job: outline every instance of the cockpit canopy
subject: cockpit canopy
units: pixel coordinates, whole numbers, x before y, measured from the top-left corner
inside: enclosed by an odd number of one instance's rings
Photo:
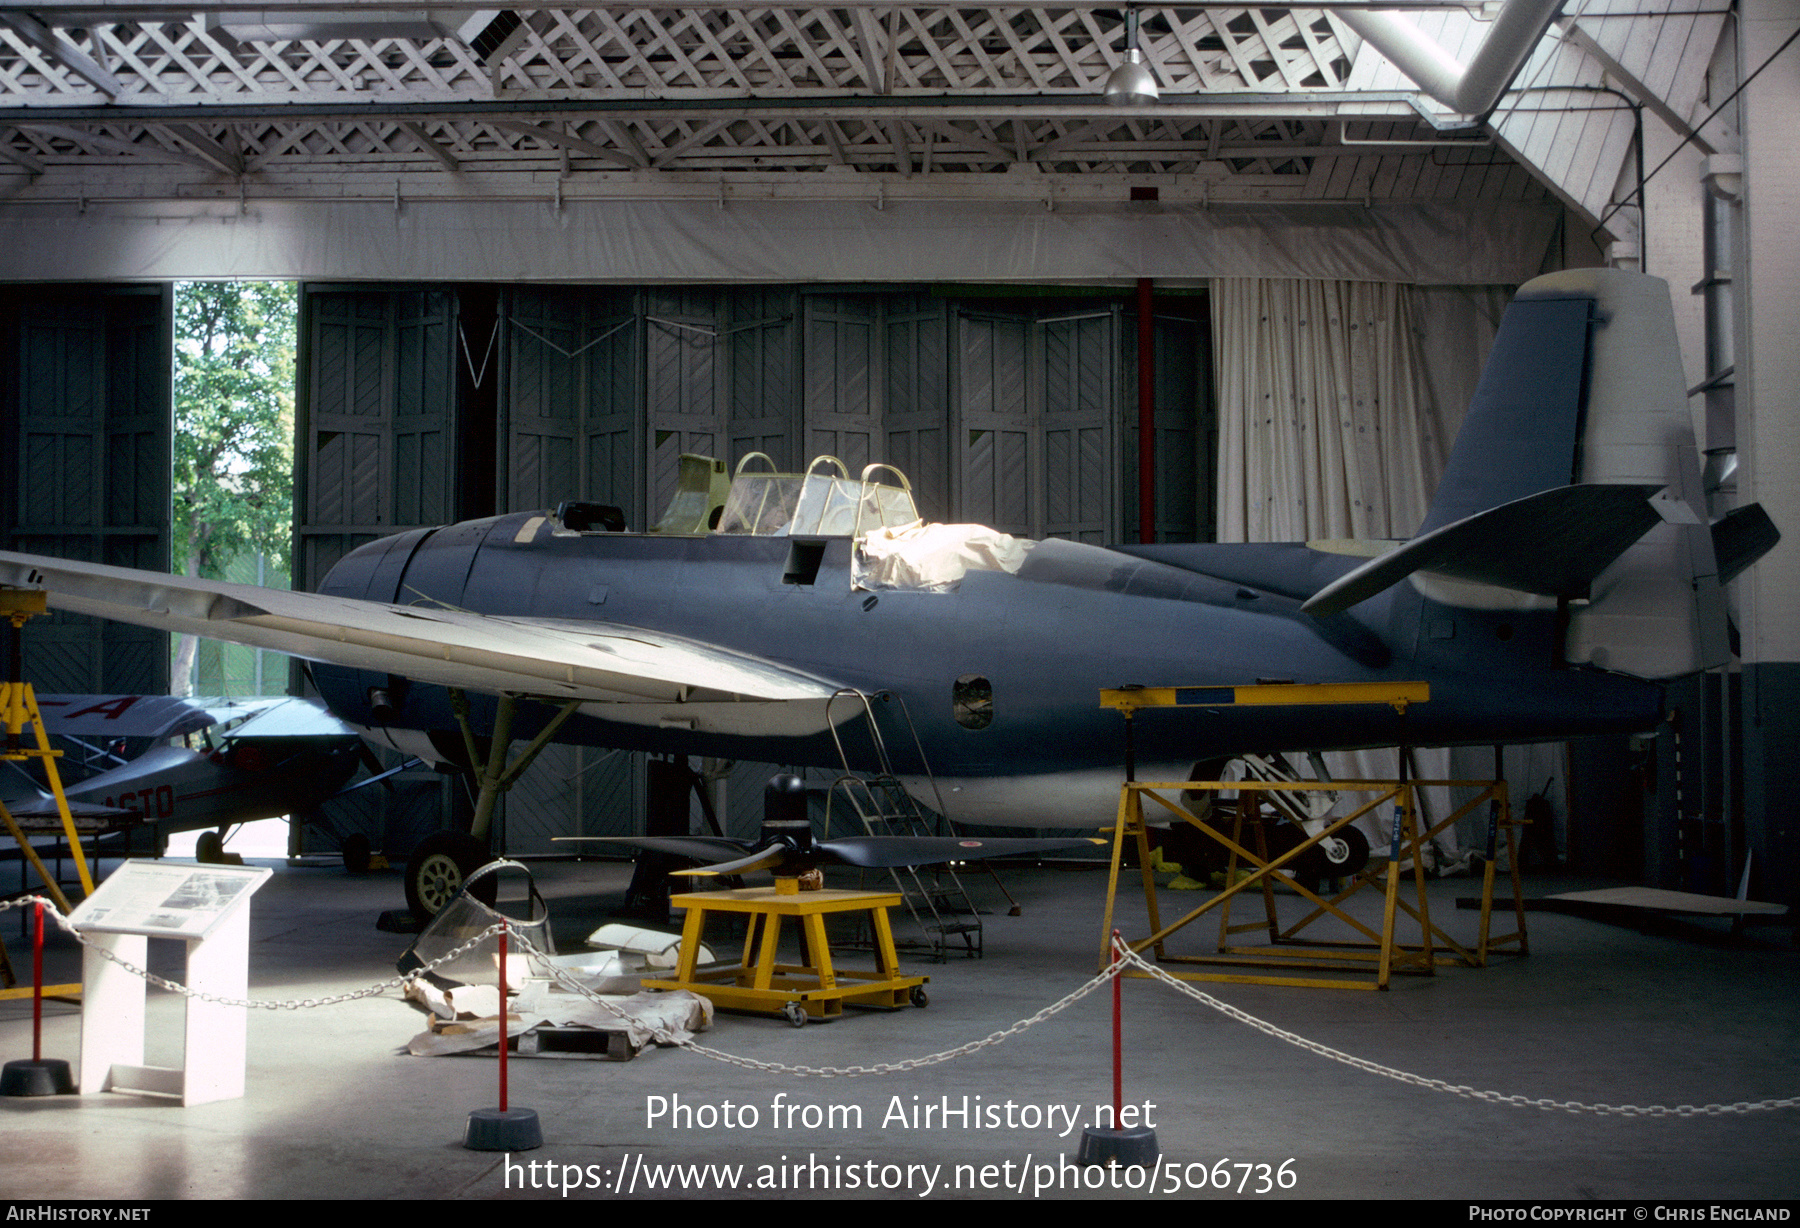
[[[803,474],[779,473],[766,453],[751,453],[740,461],[715,532],[763,536],[836,536],[859,537],[884,528],[901,528],[920,521],[906,476],[889,464],[866,465],[859,478],[852,478],[846,465],[834,456],[815,457]],[[759,459],[769,465],[767,470],[750,470],[746,466]],[[883,470],[897,485],[876,480]]]

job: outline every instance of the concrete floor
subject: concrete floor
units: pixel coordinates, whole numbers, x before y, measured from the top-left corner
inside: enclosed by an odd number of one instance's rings
[[[721,1173],[659,1165],[723,1165],[734,1196],[862,1196],[850,1182],[903,1182],[887,1196],[975,1197],[1136,1196],[1129,1190],[1074,1190],[1081,1171],[1064,1164],[1080,1136],[1024,1119],[1026,1111],[1088,1114],[1110,1100],[1109,1001],[1104,991],[1003,1044],[908,1074],[812,1080],[747,1070],[679,1050],[651,1050],[629,1063],[529,1059],[512,1062],[512,1102],[539,1112],[546,1146],[510,1157],[461,1148],[467,1113],[495,1103],[496,1062],[478,1058],[409,1058],[402,1050],[423,1019],[395,995],[312,1010],[252,1012],[247,1096],[189,1109],[122,1095],[3,1100],[5,1198],[560,1198],[566,1180],[572,1197],[647,1196],[658,1173],[697,1184],[654,1196],[719,1197]],[[1126,1101],[1148,1102],[1165,1161],[1156,1196],[1239,1196],[1185,1187],[1223,1160],[1255,1167],[1217,1170],[1249,1197],[1519,1199],[1789,1199],[1800,1196],[1800,1109],[1684,1119],[1582,1115],[1482,1103],[1381,1078],[1294,1048],[1150,981],[1125,983]],[[1572,917],[1533,913],[1530,957],[1396,981],[1385,993],[1210,984],[1215,996],[1274,1024],[1362,1058],[1458,1084],[1535,1098],[1638,1105],[1757,1101],[1800,1093],[1800,958],[1782,929],[1743,941],[1701,931],[1645,933]],[[990,885],[986,959],[910,966],[931,976],[929,1009],[864,1013],[797,1030],[776,1019],[723,1014],[703,1043],[745,1058],[816,1065],[885,1063],[954,1049],[1029,1016],[1088,979],[1097,945],[1105,876],[1094,871],[1044,869],[1007,872],[1025,914],[1012,919]],[[398,876],[281,866],[253,904],[252,995],[283,1000],[337,993],[387,978],[408,939],[376,930],[376,914],[398,904]],[[572,949],[620,898],[625,872],[612,866],[540,865],[562,949]],[[964,1099],[1015,1114],[1012,1127],[911,1126],[912,1108]],[[1432,884],[1433,916],[1454,935],[1473,936],[1474,916],[1451,905],[1474,888],[1466,878]],[[172,1061],[179,1036],[178,1000],[152,995],[152,1060]],[[0,1057],[29,1057],[29,1003],[0,1003]],[[79,1012],[47,1007],[46,1056],[77,1058]],[[709,1128],[646,1121],[652,1097],[734,1117]],[[776,1102],[837,1114],[835,1127],[776,1126]],[[62,938],[48,954],[50,979],[77,978],[78,953]],[[16,963],[27,949],[11,916],[3,929]],[[1285,1170],[1292,1187],[1259,1193]],[[1532,895],[1571,886],[1535,880]],[[174,949],[152,961],[175,973]]]

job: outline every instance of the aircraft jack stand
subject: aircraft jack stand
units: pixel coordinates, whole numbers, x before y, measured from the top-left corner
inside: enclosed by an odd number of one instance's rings
[[[51,749],[31,684],[22,681],[22,634],[24,623],[48,609],[44,590],[0,588],[0,618],[11,623],[9,679],[0,685],[0,719],[5,725],[5,742],[0,748],[0,760],[40,759],[51,792],[56,799],[62,834],[73,856],[84,897],[94,894],[94,882],[55,763],[61,752]],[[54,874],[46,867],[14,816],[0,803],[0,824],[19,846],[22,854],[35,868],[49,895],[65,915],[72,909]],[[31,990],[13,988],[10,961],[5,961],[7,988],[0,990],[0,1000],[27,996]],[[45,986],[43,995],[64,998],[80,994],[80,985]],[[27,723],[32,727],[36,749],[25,746],[22,734]]]
[[[1386,990],[1395,972],[1431,976],[1440,960],[1481,966],[1501,947],[1515,943],[1519,954],[1526,952],[1524,916],[1517,870],[1512,874],[1517,933],[1492,937],[1490,923],[1495,870],[1491,855],[1486,868],[1479,937],[1474,951],[1454,941],[1430,920],[1422,853],[1430,839],[1484,801],[1490,802],[1490,852],[1498,832],[1504,832],[1516,867],[1516,825],[1510,817],[1504,781],[1400,781],[1127,783],[1122,789],[1113,843],[1100,964],[1104,969],[1127,839],[1135,841],[1152,935],[1129,944],[1134,952],[1153,947],[1157,962],[1243,968],[1247,971],[1171,972],[1182,980]],[[1143,808],[1146,796],[1227,850],[1227,888],[1165,927],[1160,917]],[[1389,802],[1396,808],[1387,864],[1363,870],[1347,887],[1326,899],[1294,879],[1294,863],[1318,843]],[[1267,846],[1266,825],[1249,818],[1260,813],[1262,792],[1310,790],[1374,793],[1370,800],[1295,847],[1272,856]],[[1195,790],[1238,790],[1238,809],[1229,834],[1201,821],[1161,794]],[[1427,785],[1468,785],[1483,790],[1471,801],[1426,831],[1418,827],[1414,790]],[[1167,954],[1166,939],[1216,908],[1221,921],[1215,953],[1201,956]],[[1379,931],[1344,911],[1342,904],[1364,889],[1380,889],[1384,897]],[[1277,916],[1274,888],[1278,883],[1315,905],[1309,915],[1284,928]],[[1329,915],[1363,935],[1367,941],[1321,941],[1298,937],[1301,931]],[[1263,920],[1236,926],[1229,921],[1233,901],[1258,889],[1264,901]],[[1401,912],[1417,924],[1419,939],[1413,946],[1396,939]],[[1267,930],[1266,946],[1234,946],[1232,935],[1251,930]],[[1402,878],[1410,874],[1411,886],[1403,892]]]
[[[686,911],[679,961],[673,980],[643,980],[644,989],[682,989],[710,999],[720,1008],[786,1016],[796,1028],[809,1020],[839,1017],[845,1003],[881,1007],[926,1006],[925,976],[901,976],[887,909],[902,904],[900,893],[833,890],[798,892],[776,887],[675,895],[669,903]],[[837,969],[833,964],[825,931],[826,914],[866,912],[876,935],[874,971]],[[696,966],[708,917],[714,913],[745,913],[749,922],[740,965],[702,971]],[[798,966],[776,962],[783,918],[799,920],[807,953]]]

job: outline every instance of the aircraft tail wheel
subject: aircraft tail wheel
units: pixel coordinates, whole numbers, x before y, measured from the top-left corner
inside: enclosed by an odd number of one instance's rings
[[[195,857],[198,862],[210,864],[219,864],[223,862],[222,836],[216,831],[204,831],[197,837]]]
[[[798,1028],[804,1027],[807,1021],[807,1013],[804,1007],[798,1002],[788,1002],[783,1009],[786,1016],[791,1026]]]
[[[461,832],[438,832],[421,841],[409,859],[405,877],[405,894],[408,907],[415,917],[425,921],[436,915],[461,889],[468,876],[492,859],[485,842]],[[491,875],[484,878],[472,893],[490,906],[495,901],[498,885],[497,878]]]

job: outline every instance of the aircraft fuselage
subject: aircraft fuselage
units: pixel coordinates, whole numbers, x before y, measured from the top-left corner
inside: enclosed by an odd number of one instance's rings
[[[366,545],[340,561],[320,587],[323,593],[408,605],[445,606],[491,615],[639,626],[758,656],[868,693],[889,692],[903,700],[935,773],[951,783],[1098,773],[1116,786],[1124,756],[1124,722],[1097,702],[1099,689],[1127,685],[1232,686],[1262,681],[1325,682],[1427,681],[1433,698],[1402,716],[1386,706],[1182,709],[1141,713],[1135,734],[1141,778],[1244,751],[1528,741],[1649,727],[1661,712],[1659,685],[1554,661],[1555,610],[1491,612],[1439,606],[1403,585],[1346,613],[1321,619],[1301,614],[1284,578],[1302,563],[1312,582],[1358,561],[1287,546],[1149,547],[1189,566],[1066,541],[1039,542],[1017,574],[971,570],[951,592],[854,588],[849,538],[566,532],[545,514],[515,514],[433,530],[418,530]],[[591,745],[827,767],[840,764],[831,736],[760,738],[626,724],[583,712],[557,740]],[[316,665],[315,680],[334,713],[355,724],[432,731],[446,748],[460,739],[446,693],[370,672]],[[898,771],[914,771],[902,724],[883,722]],[[1198,571],[1184,550],[1232,560],[1229,579]],[[867,767],[859,721],[839,725],[856,767]],[[384,722],[371,709],[371,689],[384,691],[394,711]],[[474,696],[476,729],[485,728],[494,700]],[[522,710],[516,733],[525,737],[550,714],[547,706],[532,721]],[[1049,825],[1056,817],[1039,813],[1013,821]]]

